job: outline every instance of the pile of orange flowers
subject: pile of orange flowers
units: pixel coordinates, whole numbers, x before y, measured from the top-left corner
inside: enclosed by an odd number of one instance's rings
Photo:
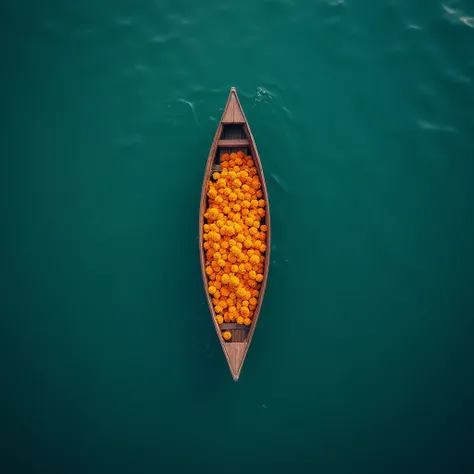
[[[218,324],[233,322],[247,326],[251,325],[256,307],[263,275],[267,236],[267,226],[261,223],[264,219],[266,203],[261,188],[261,183],[251,156],[246,156],[241,152],[221,155],[221,172],[214,172],[208,186],[208,207],[204,215],[206,222],[204,226],[204,246],[206,258],[206,273],[208,277],[208,291],[212,298]],[[231,340],[231,332],[225,331],[222,335],[226,341]]]

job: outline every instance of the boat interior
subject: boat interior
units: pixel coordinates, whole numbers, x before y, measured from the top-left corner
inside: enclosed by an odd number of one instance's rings
[[[244,129],[243,124],[223,124],[223,128],[214,159],[214,163],[212,168],[212,172],[216,171],[221,172],[221,158],[223,154],[238,153],[236,152],[241,151],[246,155],[251,154],[249,141],[246,136]],[[225,343],[228,344],[240,343],[246,341],[250,328],[249,326],[242,325],[235,323],[224,323],[220,325],[220,329],[223,330],[230,331],[232,335],[231,341]]]

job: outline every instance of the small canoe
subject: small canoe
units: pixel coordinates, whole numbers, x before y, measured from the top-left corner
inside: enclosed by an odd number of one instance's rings
[[[205,293],[214,326],[234,380],[238,380],[254,333],[261,309],[268,277],[270,257],[270,217],[268,195],[262,167],[255,141],[238,97],[236,89],[232,86],[210,150],[204,175],[201,198],[199,221],[199,235],[200,257]],[[216,299],[210,293],[213,283],[208,250],[215,242],[206,244],[210,225],[212,221],[207,211],[214,201],[209,200],[210,188],[214,186],[216,178],[222,178],[221,174],[228,175],[229,165],[236,156],[244,159],[236,161],[242,165],[236,168],[238,177],[250,183],[249,178],[253,176],[258,191],[251,190],[259,199],[259,208],[255,209],[256,196],[251,199],[252,207],[246,211],[243,209],[250,201],[242,201],[242,214],[254,216],[254,229],[241,225],[250,240],[257,230],[261,230],[256,235],[257,239],[264,238],[264,242],[253,240],[253,245],[249,252],[250,241],[246,240],[242,243],[236,243],[243,253],[253,255],[249,262],[257,262],[257,272],[262,272],[255,277],[255,271],[249,273],[250,266],[243,272],[242,262],[248,262],[250,257],[241,255],[231,241],[232,248],[223,249],[216,246],[217,250],[230,260],[235,261],[232,249],[237,253],[237,266],[240,262],[240,271],[236,272],[236,265],[232,266],[232,271],[225,276],[226,281],[230,277],[231,283],[240,281],[240,285],[246,288],[229,287],[231,292],[236,288],[237,294],[244,295],[241,299],[237,298],[234,303],[238,308],[227,306],[221,312],[226,315],[224,322],[216,312]],[[242,318],[239,311],[245,316],[247,312],[243,305],[250,308],[250,318],[245,319],[246,324],[241,324]],[[236,191],[242,197],[244,188],[237,178]],[[219,281],[218,287],[226,297],[229,290]],[[240,219],[239,206],[234,204],[233,209],[237,209],[235,219]],[[250,289],[255,297],[250,299],[250,306],[246,300],[250,294]],[[228,242],[230,237],[223,238],[216,243]],[[224,196],[232,206],[232,196]],[[223,222],[221,218],[217,223],[222,231]],[[222,238],[214,232],[211,237],[218,239]],[[253,256],[254,252],[260,256],[260,262]],[[234,213],[230,212],[225,218],[234,217]],[[231,309],[238,313],[225,313]],[[232,317],[232,314],[240,316],[239,318]],[[250,164],[251,168],[246,168],[246,164]],[[250,176],[246,178],[246,174],[246,169]],[[228,262],[221,261],[221,266]],[[249,221],[242,217],[244,223]],[[213,287],[212,291],[220,292]],[[257,250],[251,250],[254,246]]]

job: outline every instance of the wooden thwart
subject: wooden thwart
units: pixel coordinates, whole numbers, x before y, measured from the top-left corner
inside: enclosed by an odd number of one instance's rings
[[[248,147],[249,145],[249,141],[245,139],[223,139],[219,140],[218,145],[221,147]]]
[[[235,323],[224,323],[219,326],[222,330],[240,329],[247,330],[250,328],[247,326]]]

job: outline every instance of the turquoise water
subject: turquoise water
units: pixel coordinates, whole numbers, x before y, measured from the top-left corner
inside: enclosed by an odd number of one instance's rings
[[[48,1],[8,1],[2,3],[1,214],[2,323],[1,464],[5,473],[267,472],[271,470],[330,473],[457,473],[473,471],[474,196],[474,5],[467,0],[457,2],[346,0],[304,1]],[[272,208],[272,259],[267,292],[255,336],[238,384],[231,379],[209,316],[200,275],[197,234],[200,187],[209,148],[230,87],[236,86],[262,157]]]

